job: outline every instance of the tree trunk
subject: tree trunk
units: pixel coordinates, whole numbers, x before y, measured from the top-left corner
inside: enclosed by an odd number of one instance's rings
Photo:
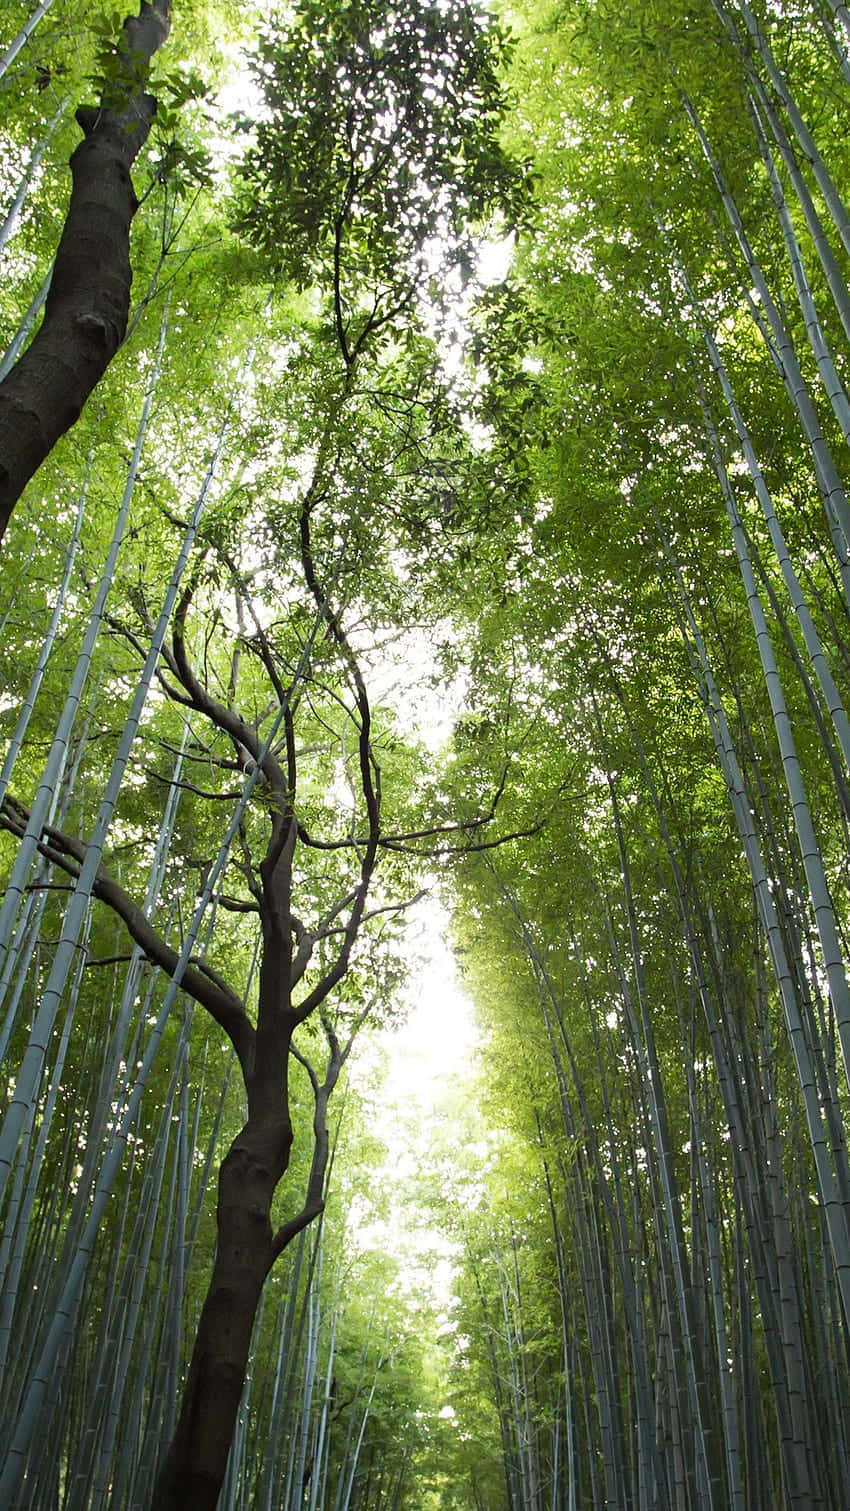
[[[288,1164],[292,1135],[288,1118],[272,1124],[247,1123],[233,1143],[220,1168],[217,1213],[217,1250],[213,1271],[198,1326],[176,1432],[157,1479],[151,1503],[152,1511],[215,1511],[224,1477],[243,1387],[255,1317],[265,1279],[276,1256],[270,1214],[274,1192]]]
[[[128,234],[137,203],[129,172],[149,133],[157,102],[143,87],[149,61],[166,39],[169,30],[170,0],[141,0],[139,16],[126,19],[118,54],[120,66],[116,88],[122,98],[119,108],[105,99],[99,108],[81,107],[76,117],[85,137],[71,157],[72,191],[41,327],[25,353],[0,385],[0,540],[22,490],[61,436],[71,427],[124,339],[129,312],[131,277]]]

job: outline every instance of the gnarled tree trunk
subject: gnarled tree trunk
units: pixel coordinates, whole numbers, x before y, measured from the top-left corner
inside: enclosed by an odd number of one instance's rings
[[[219,1171],[217,1218],[217,1254],[198,1326],[176,1432],[159,1474],[152,1501],[154,1511],[215,1511],[224,1477],[244,1382],[254,1321],[265,1280],[277,1254],[270,1217],[273,1193],[288,1163],[292,1132],[285,1115],[274,1124],[256,1125],[250,1119],[232,1144]]]
[[[59,438],[72,426],[125,337],[130,303],[131,269],[129,251],[130,226],[138,203],[129,172],[148,136],[157,100],[143,89],[149,61],[167,38],[170,25],[170,0],[141,0],[139,15],[125,19],[118,57],[118,79],[99,107],[82,107],[75,116],[85,136],[71,157],[72,190],[42,324],[33,341],[0,386],[0,540],[23,489]]]

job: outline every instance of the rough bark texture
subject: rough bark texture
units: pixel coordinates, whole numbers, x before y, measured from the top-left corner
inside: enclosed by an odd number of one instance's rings
[[[157,102],[143,87],[149,61],[168,36],[171,0],[141,0],[139,15],[124,22],[118,87],[124,99],[119,109],[105,102],[98,108],[80,108],[76,118],[85,137],[71,157],[72,191],[41,326],[29,347],[0,386],[0,540],[23,488],[59,439],[71,427],[124,339],[129,312],[131,277],[129,249],[130,225],[138,204],[129,172],[149,133]]]
[[[224,1479],[244,1381],[255,1317],[265,1279],[276,1257],[298,1229],[297,1219],[275,1233],[270,1219],[275,1191],[288,1167],[292,1143],[288,1076],[291,1041],[299,1018],[292,1008],[292,930],[290,908],[291,870],[296,828],[289,816],[277,815],[268,851],[261,865],[263,946],[260,968],[256,1037],[250,1062],[244,1069],[249,1117],[221,1164],[218,1189],[216,1258],[197,1330],[175,1434],[159,1473],[152,1498],[151,1511],[215,1511]],[[307,1222],[322,1209],[311,1203],[309,1191],[302,1215]],[[319,1191],[324,1184],[324,1162],[320,1161]]]
[[[279,1117],[275,1124],[254,1125],[249,1121],[234,1141],[219,1170],[216,1260],[199,1322],[175,1436],[159,1474],[152,1501],[152,1511],[215,1511],[225,1473],[245,1376],[254,1321],[263,1285],[276,1255],[271,1222],[271,1204],[274,1191],[288,1163],[292,1132],[287,1117]]]

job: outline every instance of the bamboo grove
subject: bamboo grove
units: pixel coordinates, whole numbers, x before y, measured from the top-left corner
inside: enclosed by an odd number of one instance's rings
[[[459,0],[297,4],[272,16],[210,0],[107,17],[95,5],[13,0],[0,39],[0,411],[2,703],[0,970],[3,1118],[0,1128],[0,1504],[28,1511],[219,1506],[230,1511],[766,1511],[850,1505],[850,1165],[846,1137],[850,1083],[850,502],[850,161],[844,124],[850,88],[850,14],[838,0],[562,0],[488,14]],[[405,1131],[361,1046],[398,1016],[411,963],[407,918],[435,887],[450,904],[455,955],[482,1025],[480,1064],[453,1078],[425,1127]],[[400,1206],[411,1215],[414,1254],[368,1237]],[[425,1272],[452,1255],[453,1296],[440,1297]],[[432,727],[450,714],[454,732],[436,753]]]

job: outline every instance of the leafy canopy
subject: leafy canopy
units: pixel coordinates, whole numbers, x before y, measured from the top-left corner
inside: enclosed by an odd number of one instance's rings
[[[256,126],[256,141],[243,166],[245,189],[237,216],[239,226],[264,250],[277,272],[302,287],[338,279],[344,264],[347,288],[339,291],[351,309],[371,296],[387,311],[406,302],[415,288],[437,298],[433,275],[438,260],[444,280],[447,248],[461,272],[471,269],[471,226],[485,222],[497,207],[507,225],[523,216],[527,202],[527,179],[522,165],[503,151],[498,133],[506,102],[500,75],[508,50],[507,37],[492,19],[457,1],[425,8],[413,0],[372,0],[329,8],[318,0],[301,0],[288,23],[278,16],[263,33],[254,66],[269,113]]]

